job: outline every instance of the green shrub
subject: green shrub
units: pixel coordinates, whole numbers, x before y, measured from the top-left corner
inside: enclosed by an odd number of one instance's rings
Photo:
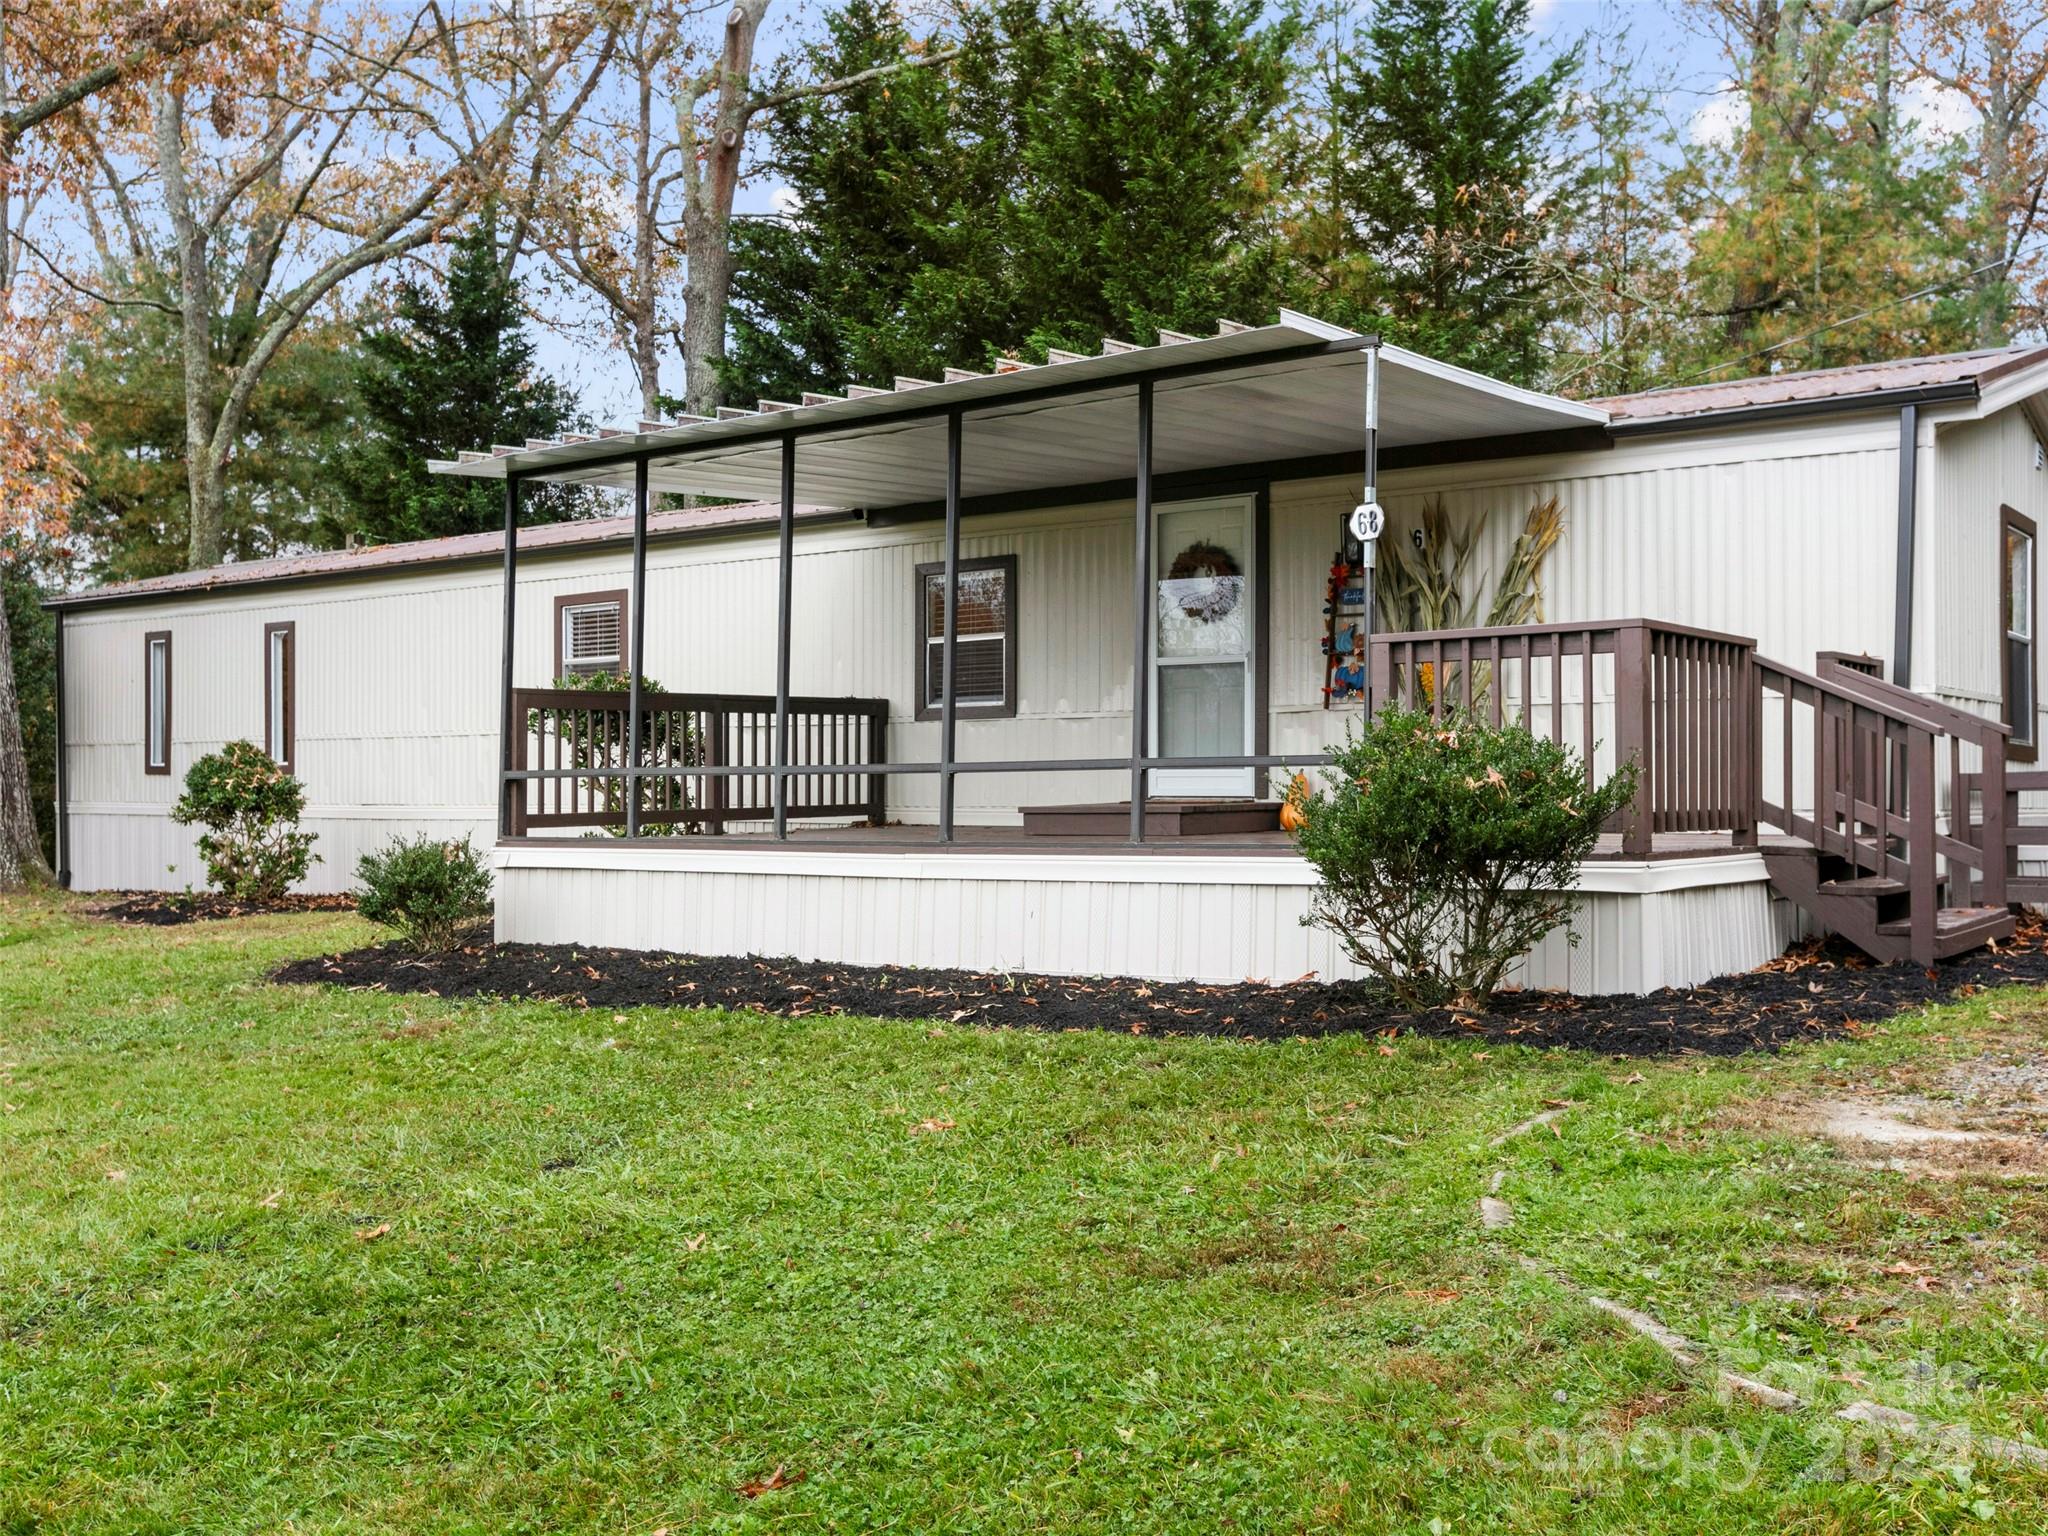
[[[540,710],[528,710],[527,730],[538,735],[551,726],[563,747],[561,767],[624,768],[629,746],[624,738],[602,739],[591,734],[591,722],[582,710]],[[702,760],[691,715],[661,711],[642,712],[641,768],[675,770],[697,765]],[[702,823],[690,813],[688,781],[679,778],[641,781],[642,835],[652,837],[702,831]],[[564,675],[551,681],[556,690],[626,694],[631,690],[630,670]],[[591,790],[597,809],[622,816],[626,803],[623,779],[593,780]],[[662,683],[643,674],[640,681],[643,697],[665,693]],[[602,835],[624,837],[623,822],[604,829]],[[683,814],[681,821],[655,820],[656,816],[672,814],[679,809]],[[665,792],[672,804],[660,804]],[[629,712],[621,700],[620,714]]]
[[[316,835],[297,830],[304,807],[304,785],[260,748],[247,741],[234,741],[195,762],[187,774],[184,792],[172,812],[174,822],[205,827],[197,843],[213,887],[236,900],[275,900],[301,879],[318,856],[310,853]]]
[[[1626,764],[1604,784],[1588,789],[1583,763],[1567,748],[1514,728],[1495,729],[1467,716],[1433,724],[1426,713],[1387,710],[1352,734],[1324,773],[1324,786],[1304,798],[1297,844],[1322,877],[1306,923],[1335,932],[1354,961],[1380,979],[1404,1006],[1428,1006],[1481,998],[1497,989],[1509,966],[1572,917],[1579,864],[1591,851],[1604,822],[1631,803],[1636,765]]]
[[[364,917],[395,930],[408,945],[423,953],[452,948],[492,914],[492,876],[482,857],[466,838],[456,843],[424,838],[398,839],[383,851],[365,855],[358,864],[359,910]]]

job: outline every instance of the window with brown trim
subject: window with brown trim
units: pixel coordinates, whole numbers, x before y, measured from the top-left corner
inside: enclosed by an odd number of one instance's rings
[[[565,677],[605,673],[622,674],[626,671],[627,593],[623,588],[606,591],[558,596],[554,601],[555,627],[555,677]]]
[[[1013,717],[1017,712],[1016,665],[1017,616],[1015,555],[961,561],[957,570],[955,715],[960,718]],[[945,569],[943,561],[917,565],[917,719],[940,719],[943,688]]]
[[[147,632],[144,637],[144,773],[152,775],[169,775],[171,770],[172,722],[172,637],[169,631]]]
[[[286,621],[266,625],[264,631],[264,691],[265,749],[270,757],[289,771],[295,771],[295,622]]]
[[[2007,756],[2027,762],[2037,757],[2036,565],[2036,524],[2009,506],[2002,510],[2001,563],[2001,690],[2004,722],[2011,728]]]

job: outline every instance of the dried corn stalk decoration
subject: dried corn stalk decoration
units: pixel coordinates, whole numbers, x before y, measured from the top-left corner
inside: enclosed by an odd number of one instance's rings
[[[1454,522],[1440,497],[1425,505],[1416,528],[1421,538],[1388,538],[1382,542],[1382,559],[1377,569],[1376,592],[1379,608],[1390,629],[1414,632],[1474,627],[1478,600],[1465,592],[1482,519]],[[1562,535],[1564,516],[1561,501],[1553,495],[1533,504],[1503,566],[1485,623],[1492,627],[1539,623],[1544,621],[1543,567]],[[1440,686],[1447,700],[1460,696],[1458,668],[1446,663],[1439,678],[1435,666],[1419,665],[1416,692],[1423,707],[1434,707]],[[1466,708],[1477,708],[1486,699],[1490,668],[1475,665],[1470,688],[1462,691]]]

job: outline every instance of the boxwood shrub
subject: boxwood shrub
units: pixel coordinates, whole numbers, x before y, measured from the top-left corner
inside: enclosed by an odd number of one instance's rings
[[[1334,932],[1351,958],[1409,1007],[1478,1001],[1497,989],[1511,966],[1574,915],[1579,863],[1591,853],[1604,823],[1628,807],[1636,786],[1635,764],[1625,764],[1604,783],[1589,787],[1583,763],[1570,749],[1511,726],[1495,728],[1472,716],[1432,721],[1427,713],[1387,710],[1352,732],[1313,791],[1299,800],[1298,847],[1322,877],[1305,922]]]

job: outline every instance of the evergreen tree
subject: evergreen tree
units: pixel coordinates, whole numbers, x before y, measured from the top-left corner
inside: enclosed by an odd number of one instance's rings
[[[340,523],[326,530],[329,542],[340,543],[346,534],[374,544],[495,530],[503,525],[503,488],[497,482],[431,475],[425,461],[465,449],[556,435],[582,424],[572,391],[536,371],[534,345],[524,332],[520,284],[502,265],[494,213],[487,209],[454,241],[445,283],[435,284],[407,274],[396,285],[391,321],[364,334],[356,388],[361,404],[360,438],[340,464],[348,505]],[[583,514],[593,503],[588,490],[535,483],[522,498],[522,522],[545,523]]]
[[[993,176],[974,188],[974,148],[960,129],[960,90],[943,69],[917,69],[828,98],[799,98],[775,118],[769,130],[772,157],[793,201],[788,218],[748,220],[734,227],[735,280],[725,368],[727,396],[750,404],[758,398],[794,400],[804,391],[835,391],[851,380],[887,384],[896,373],[930,374],[934,366],[964,364],[981,352],[977,322],[998,299],[987,259],[986,224],[1004,190]],[[892,0],[852,0],[826,18],[825,37],[791,66],[814,78],[843,78],[944,43],[939,37],[915,38]],[[979,288],[983,302],[962,313],[958,297]]]
[[[1004,0],[962,13],[966,55],[952,72],[916,71],[827,100],[798,101],[771,128],[772,158],[796,200],[787,223],[754,222],[741,229],[727,380],[733,399],[792,398],[801,390],[887,382],[896,373],[935,378],[945,366],[985,367],[1007,352],[1041,358],[1047,345],[1091,350],[1105,334],[1149,341],[1160,328],[1208,331],[1220,316],[1266,317],[1279,297],[1279,268],[1265,224],[1257,158],[1286,97],[1297,18],[1250,0],[1129,0],[1111,11],[1076,0]],[[842,76],[900,56],[917,44],[893,0],[854,0],[832,16],[805,73]]]
[[[1692,233],[1686,273],[1700,325],[1691,371],[1723,365],[1728,376],[1772,367],[1818,367],[1968,347],[1977,336],[1979,289],[1969,278],[1971,225],[1956,214],[1967,207],[1966,145],[1925,142],[1893,100],[1894,42],[1886,8],[1867,0],[1844,0],[1754,14],[1731,0],[1688,0],[1694,11],[1720,22],[1738,108],[1722,133],[1698,136],[1672,181],[1671,218]]]
[[[1625,27],[1591,40],[1582,84],[1565,119],[1566,131],[1584,151],[1582,192],[1551,227],[1543,258],[1556,316],[1546,340],[1546,387],[1578,397],[1624,394],[1666,382],[1687,351],[1694,323],[1684,277],[1689,245],[1671,210],[1669,167],[1673,136],[1660,111],[1669,83],[1643,78],[1644,62]]]
[[[185,569],[189,545],[189,488],[177,319],[153,307],[123,307],[98,311],[67,350],[66,367],[49,381],[52,398],[67,419],[91,424],[82,448],[74,457],[80,492],[70,514],[73,535],[95,580],[133,580]],[[241,442],[223,472],[222,541],[227,559],[251,560],[300,549],[318,540],[320,527],[343,513],[334,468],[353,427],[354,316],[310,319],[286,344],[252,399]]]
[[[1543,372],[1541,337],[1552,315],[1553,295],[1539,255],[1551,230],[1577,194],[1580,174],[1571,165],[1559,124],[1579,52],[1570,48],[1539,70],[1530,59],[1529,0],[1382,0],[1359,46],[1345,46],[1329,93],[1333,150],[1326,157],[1332,207],[1323,215],[1336,224],[1316,262],[1330,276],[1318,308],[1327,318],[1368,327],[1429,355],[1512,380],[1535,382]]]
[[[1278,297],[1280,266],[1265,224],[1268,191],[1258,173],[1258,155],[1292,85],[1291,51],[1301,32],[1297,13],[1247,0],[1135,0],[1108,17],[1075,2],[1040,11],[1030,0],[1011,0],[1011,55],[1024,190],[1012,212],[1016,288],[1031,342],[1091,350],[1104,334],[1147,340],[1160,328],[1209,334],[1219,317],[1268,319]]]

